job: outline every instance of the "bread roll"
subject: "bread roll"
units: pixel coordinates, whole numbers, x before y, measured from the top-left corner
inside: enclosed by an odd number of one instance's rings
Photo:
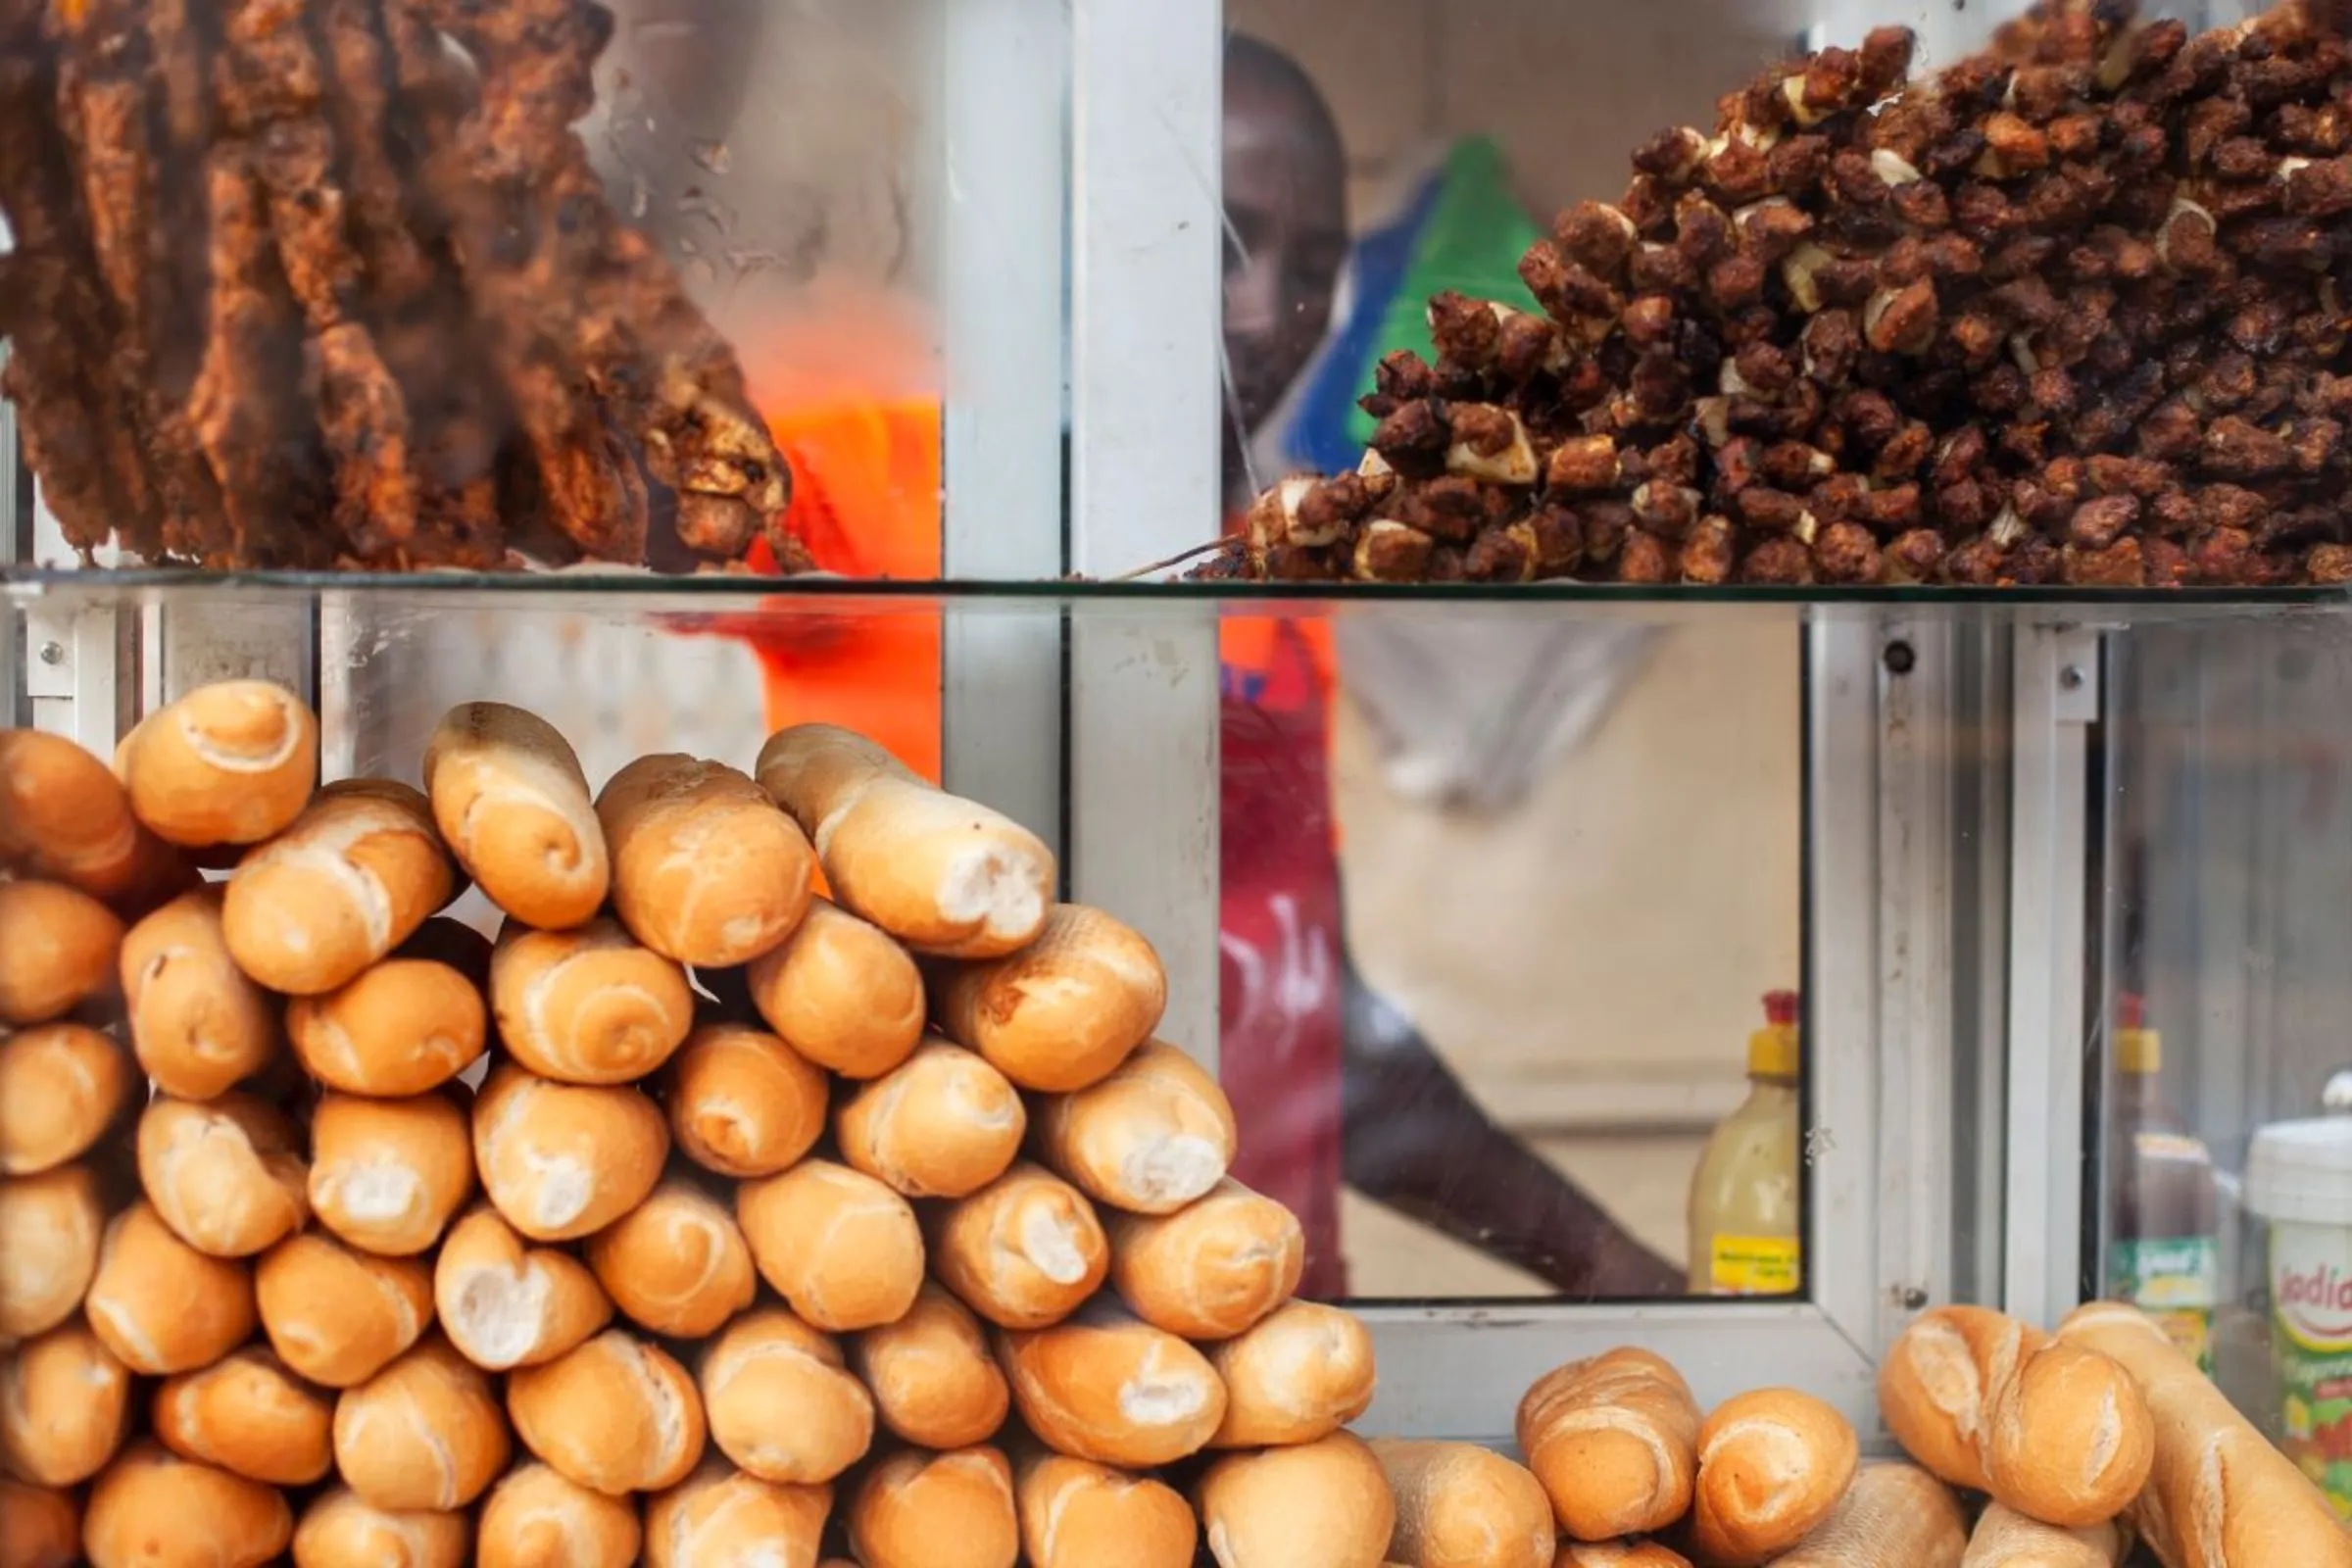
[[[308,1506],[296,1528],[292,1544],[295,1568],[462,1568],[468,1562],[472,1532],[468,1518],[457,1512],[396,1511],[373,1507],[349,1489],[339,1487],[321,1494]]]
[[[323,996],[294,998],[286,1009],[286,1029],[295,1053],[307,1071],[332,1090],[381,1098],[402,1098],[427,1093],[442,1086],[481,1055],[487,1041],[488,1010],[479,988],[459,969],[430,959],[394,956],[370,966],[348,984]]]
[[[283,1241],[260,1259],[255,1271],[255,1291],[261,1322],[272,1348],[298,1375],[323,1386],[342,1390],[366,1382],[416,1343],[433,1317],[433,1274],[424,1260],[380,1257],[351,1249],[320,1232],[309,1232]]]
[[[1286,1301],[1298,1284],[1304,1264],[1304,1234],[1299,1222],[1285,1206],[1227,1178],[1209,1195],[1176,1213],[1163,1216],[1114,1215],[1110,1222],[1110,1279],[1129,1305],[1148,1322],[1191,1340],[1223,1340],[1239,1335]]]
[[[150,1102],[138,1124],[137,1158],[141,1186],[160,1218],[184,1242],[211,1256],[235,1258],[257,1254],[301,1228],[308,1215],[307,1173],[298,1131],[284,1113],[252,1095],[232,1094],[203,1102],[161,1097]]]
[[[2140,1391],[2152,1416],[2155,1458],[2148,1480],[2127,1514],[2140,1540],[2170,1568],[2265,1568],[2272,1564],[2341,1568],[2352,1563],[2352,1540],[2323,1494],[2291,1460],[2268,1444],[2146,1315],[2128,1305],[2096,1303],[2077,1309],[2060,1328],[2061,1342],[2096,1350],[2121,1363]]]
[[[1137,1470],[1169,1463],[1200,1449],[1221,1423],[1226,1401],[1225,1391],[1206,1359],[1193,1346],[1099,1301],[1066,1322],[1043,1330],[1005,1334],[1000,1349],[1016,1405],[1032,1433],[1059,1453]]]
[[[715,1023],[697,1027],[671,1060],[664,1099],[668,1119],[680,1151],[704,1168],[738,1179],[777,1175],[801,1159],[824,1132],[829,1091],[826,1073],[772,1034],[739,1024]]]
[[[318,774],[318,737],[316,719],[303,700],[282,686],[263,680],[229,680],[207,685],[190,692],[142,720],[119,752],[119,767],[136,815],[162,838],[191,848],[256,844],[283,830],[304,808]]]
[[[760,1273],[805,1321],[832,1333],[850,1332],[898,1321],[912,1304],[924,1279],[925,1243],[913,1211],[906,1200],[875,1179],[830,1161],[812,1158],[775,1176],[739,1187],[736,1212]]]
[[[1384,1563],[1396,1520],[1396,1502],[1380,1463],[1362,1442],[1344,1430],[1303,1446],[1223,1456],[1210,1466],[1199,1484],[1197,1498],[1209,1548],[1220,1568],[1377,1568]]]
[[[911,1308],[899,1321],[868,1330],[852,1341],[851,1360],[872,1396],[879,1417],[893,1434],[915,1446],[943,1449],[978,1445],[997,1435],[1009,1409],[1010,1392],[976,1317],[943,1288],[927,1282]]]
[[[932,1263],[936,1276],[986,1320],[1008,1329],[1035,1329],[1062,1320],[1095,1294],[1109,1272],[1108,1241],[1091,1204],[1073,1188],[1038,1165],[1019,1163],[995,1182],[967,1198],[930,1210],[925,1216]]]
[[[337,990],[397,948],[457,892],[454,868],[435,832],[426,803],[418,792],[388,780],[351,780],[325,786],[284,833],[245,855],[227,888],[221,911],[223,939],[239,967],[266,988],[291,995],[318,995]]]
[[[214,1363],[247,1337],[257,1321],[254,1279],[242,1263],[202,1254],[175,1236],[150,1204],[139,1202],[107,1225],[85,1306],[105,1362],[153,1376],[178,1373]],[[92,1384],[105,1381],[93,1371]]]
[[[1589,1544],[1562,1540],[1552,1568],[1691,1568],[1690,1560],[1659,1543],[1636,1541]]]
[[[78,1506],[72,1494],[0,1479],[0,1568],[69,1568],[79,1559],[80,1519]]]
[[[560,732],[535,713],[500,703],[476,702],[459,705],[441,719],[424,749],[421,775],[439,832],[466,872],[500,908],[531,927],[558,931],[587,922],[604,906],[611,872],[605,840],[577,756]]]
[[[1789,1549],[1829,1519],[1852,1482],[1860,1458],[1856,1436],[1844,1417],[1822,1400],[1791,1389],[1764,1389],[1738,1396],[1717,1407],[1698,1431],[1699,1466],[1690,1524],[1696,1557],[1721,1568],[1754,1568]]]
[[[863,1568],[1013,1568],[1021,1549],[1009,1465],[1002,1453],[991,1447],[974,1447],[941,1453],[907,1449],[885,1458],[864,1473],[848,1506],[852,1546]]]
[[[131,1045],[142,1067],[163,1091],[186,1099],[212,1099],[268,1065],[275,1053],[278,1026],[274,1003],[232,961],[222,930],[222,885],[214,884],[178,897],[139,921],[122,939],[119,967]]]
[[[1968,1539],[1960,1504],[1947,1488],[1924,1471],[1908,1464],[1874,1463],[1862,1469],[1827,1520],[1790,1550],[1775,1559],[1778,1568],[1958,1568]]]
[[[705,1339],[753,1302],[759,1282],[747,1244],[728,1206],[684,1180],[663,1181],[639,1206],[588,1240],[586,1259],[619,1310],[641,1327],[660,1336]]]
[[[64,882],[104,901],[114,902],[138,892],[143,882],[151,885],[171,853],[136,820],[126,791],[103,761],[67,737],[31,729],[0,729],[0,866],[40,879]]]
[[[99,1264],[105,1206],[96,1175],[86,1166],[74,1163],[26,1177],[0,1179],[0,1343],[30,1338],[60,1324],[81,1304]]]
[[[434,1262],[433,1300],[442,1331],[463,1355],[477,1366],[493,1373],[551,1360],[580,1344],[611,1322],[612,1304],[589,1268],[564,1250],[526,1245],[492,1206],[478,1203],[452,1227]]]
[[[1107,1078],[1081,1091],[1045,1099],[1034,1124],[1034,1142],[1042,1160],[1098,1201],[1129,1213],[1169,1214],[1210,1192],[1225,1175],[1238,1150],[1237,1124],[1231,1105],[1214,1077],[1176,1047],[1152,1039],[1135,1050]]]
[[[1191,1568],[1198,1548],[1199,1529],[1191,1507],[1180,1494],[1157,1480],[1035,1449],[1016,1464],[1016,1503],[1022,1545],[1031,1568],[1090,1568],[1114,1563],[1123,1568]]]
[[[781,944],[752,961],[742,973],[751,1001],[761,1018],[801,1055],[846,1077],[861,1080],[878,1076],[904,1061],[921,1036],[928,1008],[921,973],[905,948],[877,927],[819,897],[812,901],[803,921]]]
[[[813,1568],[833,1497],[830,1488],[777,1485],[710,1463],[677,1486],[648,1501],[645,1546],[651,1568],[720,1568],[726,1564],[748,1568]]]
[[[0,1025],[24,1026],[60,1017],[106,989],[116,973],[124,928],[119,916],[91,896],[62,882],[0,880]]]
[[[609,1085],[630,1083],[659,1069],[683,1043],[693,1022],[693,993],[679,964],[635,943],[617,922],[600,918],[571,931],[545,932],[510,925],[494,949],[491,995],[502,1042],[515,1062],[544,1077],[576,1084]]]
[[[1225,1415],[1208,1446],[1217,1448],[1286,1446],[1314,1441],[1357,1418],[1369,1407],[1376,1388],[1374,1346],[1368,1329],[1354,1314],[1317,1302],[1293,1300],[1238,1337],[1203,1348],[1228,1394]]]
[[[1986,1507],[1970,1535],[1959,1568],[2117,1568],[2129,1548],[2131,1537],[2113,1520],[2087,1529],[2071,1530],[2044,1524],[1995,1502]]]
[[[668,1130],[658,1105],[633,1088],[562,1085],[504,1063],[492,1070],[472,1107],[472,1148],[486,1193],[512,1226],[534,1241],[565,1241],[587,1236],[609,1225],[642,1201],[659,1181],[668,1150]]]
[[[1396,1528],[1385,1558],[1400,1568],[1552,1568],[1556,1540],[1550,1502],[1543,1486],[1528,1469],[1475,1444],[1381,1439],[1369,1444],[1395,1494]]]
[[[737,1467],[766,1482],[800,1485],[826,1484],[865,1454],[872,1439],[875,1407],[864,1387],[845,1369],[842,1351],[832,1339],[779,1309],[765,1309],[738,1318],[709,1349],[701,1368],[700,1385],[712,1442]]]
[[[613,908],[633,936],[656,952],[682,963],[719,967],[744,964],[774,948],[803,920],[812,895],[817,860],[805,833],[746,774],[722,764],[674,754],[640,758],[616,773],[596,799],[596,810],[612,852]]]
[[[319,1223],[356,1248],[389,1256],[416,1255],[431,1247],[473,1189],[473,1160],[468,1142],[466,1111],[446,1093],[434,1092],[399,1100],[367,1100],[340,1094],[325,1094],[315,1108],[312,1121],[313,1158],[309,1179],[309,1200]]]
[[[340,1394],[331,1425],[335,1465],[343,1481],[371,1506],[396,1511],[446,1511],[468,1506],[504,1469],[513,1450],[509,1430],[489,1379],[437,1335],[423,1340],[367,1382]]]
[[[49,1170],[86,1153],[111,1125],[128,1098],[133,1075],[124,1053],[107,1036],[76,1022],[59,1022],[31,1027],[0,1040],[0,1176],[26,1176]]]
[[[642,1537],[635,1500],[626,1496],[614,1497],[576,1484],[546,1464],[519,1464],[495,1486],[482,1507],[475,1555],[476,1568],[631,1568],[639,1561]]]
[[[835,1116],[837,1139],[845,1161],[909,1198],[963,1198],[1003,1176],[1018,1153],[1028,1121],[1021,1098],[1009,1081],[972,1053],[935,1037],[925,1041],[903,1065],[859,1087],[843,1102]]]
[[[126,1428],[132,1384],[128,1369],[81,1321],[74,1319],[16,1348],[0,1365],[0,1450],[9,1473],[44,1487],[76,1486],[97,1473],[121,1446]]]
[[[809,724],[779,731],[763,745],[755,769],[760,785],[814,840],[824,874],[837,903],[919,951],[949,957],[981,958],[1002,956],[1029,944],[1042,927],[1059,878],[1052,852],[1036,836],[993,809],[947,794],[923,780],[871,741],[834,726]]]
[[[1926,1312],[1904,1330],[1880,1365],[1880,1404],[1889,1431],[1925,1468],[1954,1486],[1984,1492],[2027,1516],[2071,1529],[2114,1518],[2138,1493],[2154,1461],[2154,1429],[2143,1399],[2125,1369],[2087,1347],[2057,1342],[2018,1320],[1984,1308],[1960,1306]]]
[[[158,1440],[181,1457],[207,1463],[253,1480],[285,1487],[305,1487],[322,1478],[334,1462],[331,1433],[334,1400],[297,1380],[279,1359],[266,1349],[247,1347],[203,1369],[170,1378],[158,1390],[153,1406],[153,1431]]]
[[[154,1444],[137,1445],[99,1476],[89,1494],[84,1517],[83,1546],[92,1568],[262,1568],[285,1551],[292,1534],[292,1515],[285,1496],[274,1488],[172,1455]]]
[[[514,1372],[508,1378],[508,1404],[518,1435],[535,1455],[577,1484],[616,1496],[632,1491],[658,1492],[680,1483],[702,1460],[706,1438],[704,1411],[691,1376],[665,1352],[619,1330],[608,1330],[551,1363]]]
[[[1106,1078],[1157,1027],[1166,1006],[1166,977],[1156,953],[1142,936],[1099,909],[1058,904],[1034,942],[1006,957],[941,966],[933,1002],[943,1029],[1025,1089],[1061,1093],[1082,1090]]]
[[[1690,1506],[1696,1472],[1700,1414],[1688,1385],[1670,1363],[1646,1350],[1627,1347],[1560,1367],[1539,1379],[1522,1398],[1515,1421],[1518,1446],[1550,1497],[1561,1532],[1576,1541],[1600,1542],[1659,1531],[1680,1520]]]

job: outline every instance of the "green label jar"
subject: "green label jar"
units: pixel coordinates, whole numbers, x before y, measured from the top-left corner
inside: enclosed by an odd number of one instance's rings
[[[2268,1271],[2273,1342],[2283,1449],[2328,1497],[2340,1519],[2352,1520],[2352,1117],[2269,1125],[2258,1132],[2249,1160],[2245,1190],[2247,1210],[2269,1225]]]

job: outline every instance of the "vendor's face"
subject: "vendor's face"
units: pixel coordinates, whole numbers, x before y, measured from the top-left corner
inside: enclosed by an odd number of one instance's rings
[[[1229,82],[1225,106],[1223,174],[1226,219],[1223,337],[1243,430],[1226,427],[1229,470],[1247,435],[1259,427],[1313,355],[1329,326],[1335,290],[1348,248],[1345,207],[1345,172],[1337,146],[1319,129],[1314,110],[1281,89],[1246,79]]]

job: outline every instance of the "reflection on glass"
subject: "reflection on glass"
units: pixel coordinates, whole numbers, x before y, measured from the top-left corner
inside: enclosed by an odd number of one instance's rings
[[[2120,877],[2099,912],[2111,985],[2146,995],[2123,998],[2105,1074],[2105,1292],[2166,1308],[2184,1337],[2196,1333],[2192,1311],[2210,1233],[2216,1304],[2205,1361],[2221,1387],[2352,1518],[2352,1119],[2337,1113],[2346,1063],[2352,871],[2352,663],[2335,617],[2310,616],[2141,628],[2110,639],[2117,656],[2101,799]]]

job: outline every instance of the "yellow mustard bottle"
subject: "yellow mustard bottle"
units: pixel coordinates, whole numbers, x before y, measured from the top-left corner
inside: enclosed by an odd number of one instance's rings
[[[1748,1055],[1749,1096],[1711,1135],[1693,1179],[1689,1205],[1689,1282],[1692,1295],[1748,1297],[1794,1295],[1802,1288],[1798,996],[1792,992],[1775,992],[1764,998],[1767,1025],[1750,1036]]]

